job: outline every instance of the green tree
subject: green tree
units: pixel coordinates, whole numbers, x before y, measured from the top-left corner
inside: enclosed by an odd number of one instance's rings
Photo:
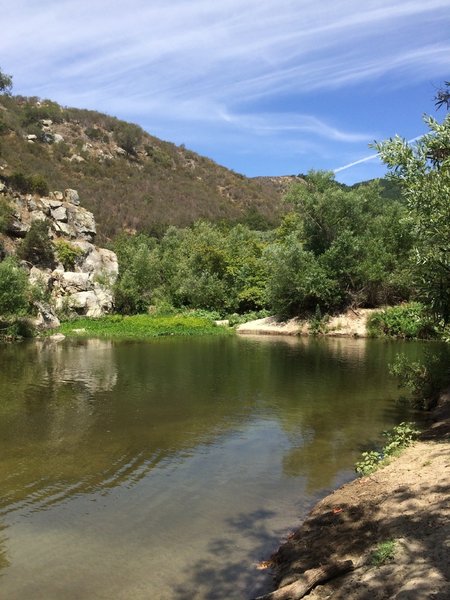
[[[28,278],[25,272],[17,263],[13,257],[8,257],[0,263],[0,316],[22,315],[26,313],[29,302],[28,300],[29,286]]]
[[[119,263],[119,277],[115,285],[115,307],[117,311],[126,314],[133,314],[146,312],[153,299],[155,288],[159,283],[158,261],[155,256],[157,252],[155,240],[142,234],[137,236],[122,236],[117,239],[114,247]]]
[[[410,143],[398,136],[375,145],[384,163],[390,168],[391,177],[400,182],[409,211],[413,227],[415,258],[415,279],[423,302],[430,308],[437,318],[441,319],[447,324],[450,320],[450,114],[447,114],[442,123],[429,116],[424,119],[429,131],[415,143]]]
[[[5,74],[0,68],[0,93],[6,94],[10,94],[13,85],[12,80],[12,76]]]
[[[48,226],[48,222],[39,220],[32,223],[28,232],[18,248],[18,257],[34,265],[52,266],[54,259],[54,247],[49,237]]]

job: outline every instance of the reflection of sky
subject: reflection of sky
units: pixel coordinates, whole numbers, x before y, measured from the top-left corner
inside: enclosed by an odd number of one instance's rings
[[[385,373],[389,347],[368,341],[265,341],[215,338],[120,344],[93,341],[53,346],[30,346],[29,354],[17,348],[0,353],[0,362],[7,366],[0,377],[2,390],[16,389],[15,399],[0,403],[0,490],[8,540],[4,543],[11,566],[4,569],[2,582],[12,598],[30,598],[32,581],[51,597],[58,597],[58,585],[66,586],[75,597],[91,597],[102,589],[118,598],[146,598],[162,589],[171,598],[170,581],[181,588],[191,579],[193,561],[204,598],[213,598],[204,586],[208,578],[223,590],[224,581],[244,580],[255,562],[266,557],[278,538],[319,492],[350,476],[357,446],[396,420],[391,400],[380,397],[380,374]],[[23,384],[18,380],[19,357]]]

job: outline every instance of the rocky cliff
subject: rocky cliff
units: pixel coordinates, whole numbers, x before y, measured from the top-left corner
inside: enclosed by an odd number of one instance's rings
[[[115,253],[95,245],[96,225],[93,214],[81,206],[78,192],[72,189],[51,192],[46,196],[28,194],[24,195],[0,183],[0,202],[8,212],[8,219],[0,238],[4,254],[17,254],[34,222],[40,221],[47,225],[47,234],[53,250],[53,258],[46,261],[34,261],[22,260],[22,265],[28,271],[30,282],[39,286],[43,291],[43,296],[49,299],[48,305],[39,302],[38,326],[55,325],[54,312],[62,311],[95,317],[111,311],[113,304],[112,287],[118,275],[118,262]]]

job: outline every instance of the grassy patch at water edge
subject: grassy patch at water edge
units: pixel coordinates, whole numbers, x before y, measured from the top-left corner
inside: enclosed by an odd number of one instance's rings
[[[100,337],[130,339],[143,339],[173,335],[182,336],[216,334],[227,334],[230,330],[224,327],[216,326],[211,319],[188,315],[173,315],[163,316],[142,314],[133,316],[111,315],[98,318],[81,318],[73,321],[62,323],[58,331],[69,337]]]

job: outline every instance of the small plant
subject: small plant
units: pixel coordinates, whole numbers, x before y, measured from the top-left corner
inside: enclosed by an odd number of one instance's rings
[[[374,551],[371,556],[371,562],[372,566],[379,567],[383,565],[387,562],[393,560],[395,556],[396,546],[396,542],[394,539],[390,539],[383,542],[380,542]]]
[[[391,429],[393,430],[383,432],[383,434],[387,439],[388,443],[384,446],[383,451],[384,456],[390,456],[394,455],[404,448],[410,446],[420,433],[418,429],[414,427],[414,424],[410,422],[403,422]]]
[[[83,255],[83,250],[67,241],[62,239],[60,239],[54,242],[55,249],[55,253],[58,261],[63,265],[65,270],[73,270],[78,258]]]
[[[388,443],[379,451],[374,450],[368,451],[362,453],[361,460],[355,463],[355,470],[359,476],[369,475],[376,471],[386,459],[399,453],[399,451],[411,445],[420,432],[415,428],[413,423],[407,422],[403,422],[382,434],[387,438]]]
[[[322,316],[322,313],[319,305],[316,305],[314,316],[310,319],[309,324],[309,330],[311,334],[315,336],[326,333],[327,329],[327,323],[329,320],[329,315],[326,314]]]
[[[383,456],[380,452],[376,451],[367,451],[362,453],[361,460],[355,463],[355,470],[359,476],[364,476],[369,475],[378,469],[383,458]]]

